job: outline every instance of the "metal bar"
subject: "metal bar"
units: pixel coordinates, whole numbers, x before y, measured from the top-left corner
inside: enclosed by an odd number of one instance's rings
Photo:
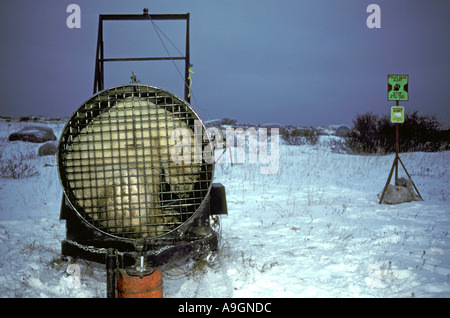
[[[100,30],[101,34],[100,41],[101,39],[100,46],[100,60],[102,60],[104,59],[104,50],[103,31],[103,21],[102,21]],[[100,75],[101,73],[100,80],[100,87],[97,89],[100,91],[104,89],[104,63],[101,61],[100,62]]]
[[[400,157],[399,156],[399,123],[396,123],[396,158]],[[395,174],[395,183],[397,183],[398,177],[398,160],[396,161]],[[399,100],[396,101],[396,105],[398,108],[399,104]]]
[[[163,60],[184,60],[187,58],[183,57],[148,57],[146,58],[104,58],[99,60],[102,62],[106,62],[125,61],[149,61],[156,60],[154,61]]]
[[[93,93],[94,95],[97,91],[97,89],[99,85],[99,75],[100,77],[99,63],[100,45],[101,41],[100,37],[102,34],[102,21],[103,20],[99,19],[98,33],[97,44],[96,52],[95,71],[94,82]]]
[[[108,247],[107,252],[105,259],[106,264],[107,280],[107,298],[116,298],[116,281],[115,277],[116,273],[115,274],[117,256],[115,251],[113,248],[109,248]]]
[[[188,83],[189,76],[190,60],[190,33],[189,28],[190,30],[190,24],[189,19],[190,15],[188,12],[186,15],[186,50],[185,57],[186,55],[185,66],[185,81],[184,98],[186,102],[190,104],[190,96],[189,92],[190,88],[190,82]]]
[[[400,157],[399,156],[399,123],[396,123],[396,158]],[[397,182],[398,178],[398,160],[395,169],[395,182]]]
[[[109,21],[113,21],[134,20],[184,20],[189,19],[189,14],[101,14],[100,16],[102,20]]]

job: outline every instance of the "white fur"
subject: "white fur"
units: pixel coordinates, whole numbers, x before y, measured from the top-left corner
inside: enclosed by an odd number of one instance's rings
[[[171,150],[176,144],[171,136],[175,129],[188,129],[192,132],[183,118],[177,118],[177,114],[165,110],[148,101],[126,99],[97,117],[74,138],[72,151],[68,152],[66,159],[70,184],[81,207],[83,207],[89,219],[100,222],[101,227],[105,227],[107,232],[114,233],[137,232],[130,237],[148,237],[161,235],[176,225],[167,227],[162,223],[177,223],[179,220],[175,211],[163,211],[158,194],[162,178],[170,185],[171,191],[182,193],[190,191],[199,176],[200,164],[187,164],[171,160]],[[193,135],[191,132],[191,147],[194,147]],[[73,162],[74,167],[70,167]]]

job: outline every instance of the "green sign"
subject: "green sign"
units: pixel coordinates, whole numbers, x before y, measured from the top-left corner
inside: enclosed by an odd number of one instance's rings
[[[404,107],[402,106],[395,106],[391,107],[391,122],[394,123],[403,123],[404,121]]]
[[[392,74],[388,75],[388,100],[390,101],[395,100],[408,101],[409,97],[408,90],[408,75],[395,75]]]

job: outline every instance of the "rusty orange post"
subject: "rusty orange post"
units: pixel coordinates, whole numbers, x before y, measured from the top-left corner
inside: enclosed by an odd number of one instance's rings
[[[163,298],[163,289],[162,272],[161,267],[157,267],[151,274],[140,277],[141,276],[132,276],[127,274],[125,270],[121,270],[121,276],[117,283],[117,290],[119,298]]]

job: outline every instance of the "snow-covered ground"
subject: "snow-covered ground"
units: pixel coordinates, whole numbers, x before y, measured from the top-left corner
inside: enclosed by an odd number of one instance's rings
[[[221,163],[216,165],[215,181],[225,184],[229,215],[221,217],[221,234],[220,249],[215,261],[209,264],[191,261],[163,269],[164,297],[196,297],[450,297],[450,191],[449,182],[450,152],[430,153],[405,153],[400,155],[424,200],[396,205],[379,205],[377,195],[384,188],[394,156],[361,156],[333,153],[327,145],[330,136],[322,136],[317,146],[280,146],[279,169],[276,174],[262,175],[256,163],[238,164]],[[0,178],[0,297],[106,297],[106,274],[104,265],[80,261],[74,267],[60,260],[60,243],[65,237],[65,223],[58,220],[62,193],[54,157],[37,157],[37,150],[40,145],[17,141],[7,142],[8,134],[28,124],[0,119],[0,160],[11,158],[25,165],[32,176],[21,179]],[[52,127],[58,137],[65,123],[53,121],[44,124]],[[398,176],[405,176],[401,168]]]

